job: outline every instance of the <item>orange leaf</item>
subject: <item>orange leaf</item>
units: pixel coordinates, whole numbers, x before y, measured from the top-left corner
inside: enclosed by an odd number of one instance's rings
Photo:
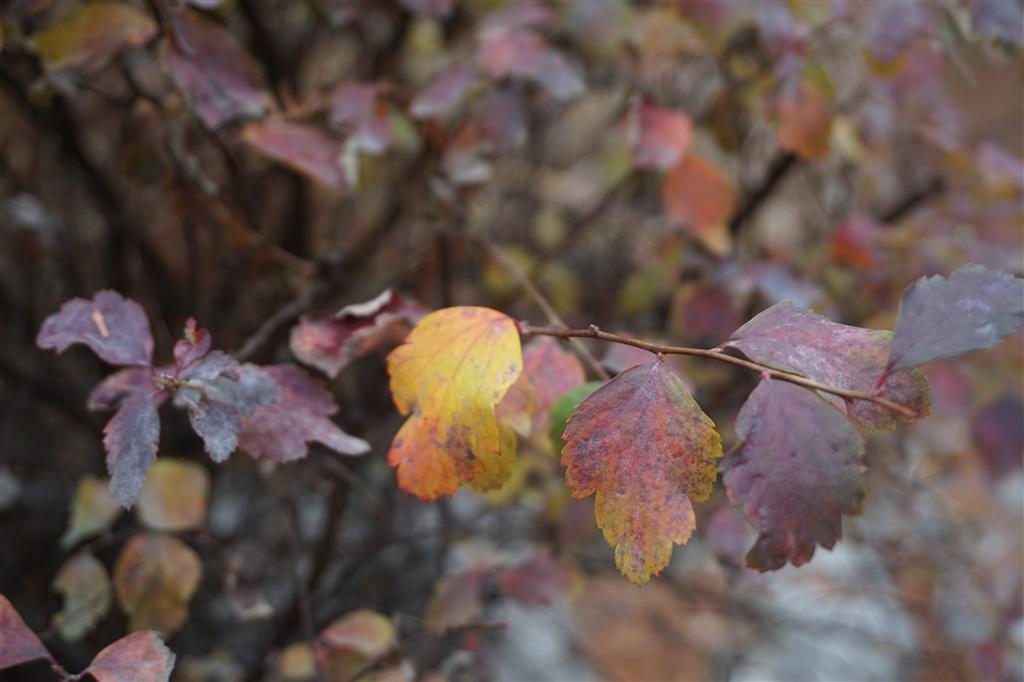
[[[405,343],[388,356],[388,367],[394,400],[401,414],[412,414],[396,436],[388,456],[389,465],[397,468],[398,483],[403,489],[427,501],[454,494],[460,484],[466,483],[481,491],[497,488],[507,479],[514,454],[514,436],[510,430],[498,426],[494,409],[523,370],[517,324],[512,319],[496,311],[478,307],[456,307],[439,310],[423,318],[408,336]]]
[[[728,247],[727,223],[735,208],[736,194],[732,179],[724,170],[698,155],[689,154],[665,175],[662,186],[663,203],[668,217],[675,222],[685,225],[692,235],[714,252],[723,253]]]

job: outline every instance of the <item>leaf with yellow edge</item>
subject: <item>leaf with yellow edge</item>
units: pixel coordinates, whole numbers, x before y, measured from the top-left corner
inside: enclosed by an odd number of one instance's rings
[[[515,436],[508,428],[499,427],[494,409],[523,370],[518,328],[514,320],[499,312],[482,307],[454,307],[440,310],[425,316],[408,336],[404,344],[389,354],[388,363],[393,398],[400,413],[410,416],[396,436],[388,455],[389,464],[397,469],[398,482],[402,489],[427,501],[454,494],[461,483],[482,491],[499,487],[507,479],[515,448]]]
[[[585,497],[596,492],[595,517],[607,540],[614,548],[617,568],[635,584],[641,585],[660,572],[670,561],[673,544],[685,544],[696,527],[692,501],[702,501],[708,498],[717,474],[716,460],[722,456],[721,440],[710,418],[705,415],[676,374],[660,359],[625,370],[584,400],[567,422],[562,462],[567,468],[566,481],[575,497]]]

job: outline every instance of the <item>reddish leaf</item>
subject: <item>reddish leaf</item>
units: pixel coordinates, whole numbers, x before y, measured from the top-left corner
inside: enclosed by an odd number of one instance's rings
[[[735,428],[741,441],[739,448],[725,460],[723,479],[731,500],[743,505],[747,518],[761,533],[747,556],[747,564],[762,571],[778,569],[788,562],[798,566],[810,560],[817,544],[830,549],[841,536],[843,514],[858,513],[865,495],[862,463],[863,442],[855,427],[841,413],[808,390],[780,381],[765,379],[757,386],[740,410]]]
[[[338,411],[331,396],[321,383],[295,365],[284,364],[263,367],[262,371],[271,377],[277,388],[277,399],[270,407],[256,407],[251,416],[243,417],[239,443],[242,448],[255,457],[264,457],[280,463],[306,457],[308,441],[319,442],[341,454],[360,455],[369,451],[369,444],[344,432],[327,417]]]
[[[342,161],[344,142],[326,131],[319,128],[280,121],[271,120],[247,126],[242,133],[243,139],[255,149],[266,156],[312,178],[325,185],[340,190],[351,188]]]
[[[46,659],[52,662],[53,658],[39,639],[24,622],[6,596],[0,594],[0,633],[2,641],[0,648],[0,670],[12,667],[38,659]]]
[[[806,309],[794,307],[787,302],[778,304],[764,311],[738,329],[727,344],[738,349],[751,359],[779,369],[795,372],[828,385],[851,390],[873,392],[885,373],[891,334],[886,331],[872,330],[835,323]],[[850,414],[863,424],[871,428],[893,430],[898,421],[913,421],[928,414],[930,402],[927,380],[919,371],[910,370],[890,373],[886,379],[881,395],[916,411],[917,417],[909,418],[867,401],[846,401]],[[844,404],[839,398],[823,396],[839,405]]]
[[[474,568],[466,571],[441,577],[435,584],[425,618],[425,627],[432,632],[441,632],[479,620],[482,603],[483,581],[489,571],[482,568]]]
[[[158,633],[147,630],[133,633],[116,641],[99,652],[85,671],[91,675],[99,682],[168,682],[173,669],[176,656],[165,645]]]
[[[685,545],[696,525],[691,502],[707,499],[717,473],[716,460],[722,455],[720,439],[710,419],[700,409],[678,377],[660,360],[626,370],[585,399],[567,422],[562,462],[567,467],[566,480],[575,498],[596,493],[595,516],[609,543],[615,547],[616,566],[634,583],[642,584],[669,564],[673,543]]]
[[[139,304],[110,289],[97,292],[92,301],[76,297],[64,303],[58,312],[45,319],[37,336],[36,343],[39,348],[63,353],[69,346],[78,343],[85,344],[98,356],[109,364],[147,366],[151,364],[153,351],[153,340],[145,313]]]
[[[197,554],[187,545],[172,536],[160,534],[140,534],[132,537],[125,545],[114,566],[114,580],[118,602],[129,617],[131,630],[154,629],[168,635],[181,627],[188,618],[188,604],[199,585],[202,574],[202,564]]]
[[[144,45],[157,31],[157,25],[148,15],[124,3],[105,0],[95,0],[76,7],[61,18],[56,24],[32,36],[30,41],[48,70],[54,71],[66,68],[79,68],[89,72],[100,68],[122,49]]]
[[[967,265],[946,278],[939,275],[919,279],[906,290],[901,299],[889,364],[895,370],[917,366],[938,359],[994,346],[1005,337],[1022,329],[1024,322],[1024,280],[1004,272],[989,270],[979,265]]]
[[[690,118],[684,113],[662,108],[643,102],[639,106],[633,114],[631,123],[634,152],[634,164],[639,167],[667,170],[676,165],[688,152],[693,136],[693,127]]]
[[[870,272],[879,265],[879,242],[883,235],[883,228],[870,219],[864,216],[852,216],[838,225],[831,237],[831,253],[836,260],[850,265],[860,270]]]
[[[662,185],[662,197],[667,215],[672,221],[686,226],[690,233],[713,251],[723,252],[728,245],[727,222],[733,213],[735,205],[735,189],[731,178],[725,171],[698,155],[689,154],[665,175]]]
[[[212,345],[212,338],[207,329],[197,329],[195,318],[189,318],[186,323],[182,339],[178,340],[174,346],[173,351],[176,367],[180,369],[187,368],[200,360],[210,352]]]
[[[972,438],[979,455],[993,476],[1001,477],[1021,467],[1024,459],[1024,406],[1018,396],[1013,394],[1006,394],[985,406],[974,415],[971,425]]]
[[[525,415],[526,423],[525,434],[536,433],[543,435],[547,434],[551,407],[566,392],[582,384],[585,380],[583,368],[576,356],[550,337],[538,337],[523,347],[523,371],[516,383],[511,387],[497,409],[500,418],[503,412]]]
[[[584,93],[585,85],[578,68],[569,62],[564,55],[549,46],[543,38],[531,31],[518,29],[485,34],[478,51],[477,58],[479,62],[492,77],[512,76],[526,78],[542,86],[558,99],[569,100]]]
[[[731,507],[723,507],[715,512],[707,524],[705,531],[706,541],[718,557],[734,565],[739,565],[742,561],[747,549],[751,533],[750,527],[742,515],[735,509]]]
[[[149,466],[156,460],[160,426],[155,393],[137,392],[126,399],[104,429],[104,440],[107,468],[111,476],[110,491],[114,498],[125,508],[131,507],[142,489]]]
[[[315,313],[302,316],[298,325],[292,329],[290,341],[291,350],[299,360],[320,370],[333,378],[349,363],[374,351],[389,350],[401,343],[418,320],[430,310],[405,300],[391,289],[387,289],[376,297],[363,303],[349,305],[334,313]]]
[[[716,344],[727,338],[742,320],[741,314],[732,296],[721,288],[712,284],[703,284],[681,288],[673,299],[672,328],[680,338],[688,342],[703,344]]]
[[[271,101],[263,87],[257,66],[231,33],[198,12],[189,9],[175,16],[173,23],[174,35],[163,38],[160,55],[162,64],[171,79],[189,102],[198,117],[211,129],[235,119],[261,116],[267,109]]]
[[[830,139],[833,119],[832,104],[834,90],[824,71],[807,69],[803,74],[789,80],[781,94],[778,106],[779,126],[777,135],[780,148],[792,152],[809,161],[817,161],[825,158],[830,150]]]
[[[417,95],[410,106],[410,113],[417,118],[438,118],[448,115],[457,107],[477,78],[477,71],[468,65],[456,64],[437,73]]]
[[[392,132],[387,106],[379,97],[381,86],[376,83],[342,83],[332,93],[330,118],[332,125],[339,127],[349,133],[351,142],[358,148],[370,154],[381,154],[388,148],[392,140]]]
[[[547,548],[534,553],[515,566],[497,574],[496,580],[502,591],[522,606],[536,606],[547,605],[567,595],[573,581],[572,567],[565,560],[553,558]]]

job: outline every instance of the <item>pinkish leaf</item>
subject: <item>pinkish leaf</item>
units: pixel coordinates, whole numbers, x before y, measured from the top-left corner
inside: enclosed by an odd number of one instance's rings
[[[549,46],[544,39],[532,31],[520,29],[485,35],[479,47],[477,58],[490,75],[496,78],[506,76],[522,77],[538,83],[558,99],[567,100],[582,95],[586,88],[579,69],[568,61],[564,55]]]
[[[873,392],[886,371],[891,333],[884,331],[872,330],[835,323],[806,309],[795,307],[787,302],[778,304],[762,312],[735,331],[727,345],[738,349],[750,359],[783,370],[795,372],[831,386],[858,391]],[[927,379],[915,370],[891,372],[885,379],[882,395],[917,412],[915,419],[902,416],[874,403],[862,400],[846,401],[850,414],[869,428],[892,430],[898,421],[913,421],[928,414],[930,403]],[[830,395],[825,398],[841,406],[844,402]]]
[[[367,302],[342,307],[337,313],[313,313],[302,316],[291,332],[290,348],[299,360],[322,371],[333,378],[349,363],[374,351],[387,351],[401,343],[418,320],[430,310],[424,307],[407,301],[391,289],[387,289]]]
[[[176,342],[173,349],[173,354],[177,368],[183,369],[202,359],[210,351],[212,344],[212,337],[206,329],[197,329],[194,318],[189,318],[186,323],[183,338]]]
[[[566,596],[573,582],[572,566],[563,559],[558,559],[551,556],[550,551],[545,548],[535,552],[515,566],[497,574],[496,580],[502,591],[522,606],[538,606],[547,605]]]
[[[332,133],[313,126],[271,120],[247,126],[242,133],[243,139],[260,153],[314,179],[326,186],[345,191],[351,187],[342,162],[345,144]]]
[[[428,631],[438,633],[473,622],[479,618],[482,605],[483,581],[489,571],[481,566],[458,573],[443,576],[435,584],[425,617],[425,625]]]
[[[908,287],[902,296],[891,348],[890,367],[895,370],[913,367],[941,358],[954,356],[973,350],[990,348],[1007,336],[1021,330],[1024,323],[1024,280],[1004,272],[990,270],[978,265],[967,265],[946,278],[939,275],[921,278]]]
[[[684,113],[665,109],[645,102],[640,104],[632,114],[630,124],[634,150],[634,164],[639,167],[667,170],[676,165],[688,151],[693,137],[693,127],[690,118]]]
[[[174,32],[162,40],[160,59],[165,70],[206,127],[217,128],[233,119],[259,117],[269,108],[270,101],[255,63],[230,32],[198,12],[189,9],[175,16],[172,25]]]
[[[173,669],[176,657],[164,643],[157,632],[149,630],[133,633],[116,641],[99,652],[85,671],[99,682],[167,682]]]
[[[95,411],[116,409],[124,399],[138,392],[153,392],[157,390],[154,384],[154,369],[149,367],[129,367],[120,370],[106,377],[90,391],[87,402],[87,409]]]
[[[104,446],[107,454],[106,458],[107,468],[111,476],[110,488],[112,496],[125,508],[131,507],[143,486],[149,466],[156,460],[160,426],[155,392],[138,391],[126,398],[114,416],[104,428]]]
[[[747,518],[761,534],[747,555],[747,564],[762,571],[778,569],[788,562],[798,566],[810,560],[817,544],[830,549],[841,536],[843,514],[858,513],[865,495],[862,459],[863,442],[855,427],[837,410],[806,389],[785,382],[765,379],[756,387],[739,412],[735,428],[741,441],[739,448],[723,462],[725,485],[731,500],[743,504]]]
[[[350,141],[358,148],[370,154],[381,154],[390,146],[392,139],[392,130],[386,103],[379,99],[381,87],[378,83],[351,82],[339,85],[331,95],[330,123],[350,134]]]
[[[2,641],[0,648],[0,670],[2,670],[39,659],[54,660],[35,633],[26,625],[6,596],[0,594],[0,633]]]
[[[260,368],[276,383],[277,399],[270,407],[257,407],[250,416],[243,417],[239,443],[242,448],[255,457],[264,457],[280,463],[306,457],[308,441],[319,442],[341,454],[360,455],[369,451],[369,444],[344,432],[327,417],[338,411],[330,395],[321,383],[297,366],[286,364]]]
[[[111,365],[151,365],[153,350],[153,340],[145,313],[138,303],[111,290],[104,290],[96,293],[92,300],[74,298],[64,303],[59,311],[45,319],[37,336],[36,343],[39,348],[63,353],[69,346],[78,343],[85,344],[98,356]]]
[[[477,79],[477,71],[468,65],[456,64],[437,73],[417,95],[410,106],[410,113],[417,118],[440,118],[452,112],[464,98],[467,92]]]

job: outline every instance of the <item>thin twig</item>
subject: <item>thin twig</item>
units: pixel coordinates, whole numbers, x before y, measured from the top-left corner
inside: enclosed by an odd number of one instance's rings
[[[918,416],[914,410],[871,392],[858,391],[827,385],[799,375],[774,369],[758,363],[725,354],[721,349],[702,349],[658,344],[602,331],[594,324],[586,329],[569,329],[554,327],[536,327],[520,322],[520,331],[525,336],[549,336],[568,339],[577,338],[592,338],[637,347],[656,354],[667,354],[684,355],[708,358],[752,370],[773,378],[850,399],[869,401],[908,417]]]
[[[296,318],[310,307],[318,294],[325,288],[325,283],[315,282],[306,286],[292,299],[263,322],[259,328],[244,342],[242,346],[234,355],[237,360],[242,361],[250,359],[270,338],[278,329]]]
[[[568,330],[568,326],[543,294],[530,280],[526,273],[498,247],[485,239],[474,237],[470,237],[481,245],[520,285],[523,289],[534,301],[548,319],[551,325]],[[578,338],[566,336],[572,346],[578,353],[590,366],[597,376],[604,380],[608,380],[610,375],[582,342]]]

